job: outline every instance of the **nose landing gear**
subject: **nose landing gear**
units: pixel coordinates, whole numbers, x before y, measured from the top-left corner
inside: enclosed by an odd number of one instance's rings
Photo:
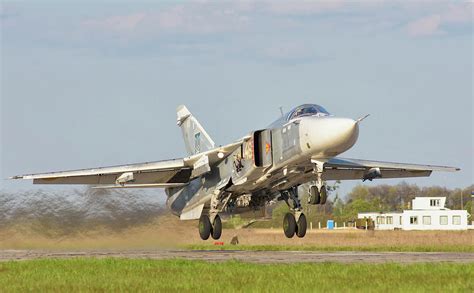
[[[324,162],[322,162],[314,160],[315,161],[312,161],[314,165],[313,170],[313,172],[316,176],[316,184],[311,186],[310,187],[309,192],[308,203],[313,205],[320,204],[325,204],[327,199],[327,189],[322,179],[322,175],[324,170]]]
[[[325,204],[327,199],[327,190],[325,185],[322,185],[319,190],[317,185],[311,185],[309,191],[310,194],[308,198],[308,203],[313,205],[320,204]]]

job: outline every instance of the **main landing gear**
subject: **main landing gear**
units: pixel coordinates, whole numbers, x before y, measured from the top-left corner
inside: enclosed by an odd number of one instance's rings
[[[199,220],[199,233],[202,240],[207,240],[210,236],[214,239],[216,240],[220,238],[222,233],[222,223],[219,215],[215,215],[215,216],[212,222],[211,221],[210,217],[207,215],[201,215],[200,219]]]
[[[283,223],[283,227],[284,233],[287,238],[292,238],[295,234],[300,238],[304,237],[306,234],[307,227],[307,223],[306,216],[302,213],[301,212],[299,218],[296,222],[295,216],[291,213],[287,213],[284,217]]]
[[[292,238],[295,234],[301,238],[306,235],[307,225],[306,217],[302,211],[302,207],[300,201],[298,197],[297,187],[293,187],[289,189],[281,192],[281,195],[284,201],[285,201],[292,211],[284,216],[283,223],[283,227],[284,233],[287,238]]]
[[[313,172],[316,176],[316,184],[311,186],[310,185],[309,192],[308,203],[313,205],[320,204],[325,204],[327,199],[327,189],[322,179],[322,175],[324,170],[324,162],[316,161],[312,161],[314,165],[313,166]]]
[[[202,240],[207,240],[210,236],[217,241],[221,236],[222,232],[222,224],[220,216],[217,214],[225,208],[230,198],[231,193],[227,194],[220,190],[215,190],[212,195],[211,200],[209,213],[202,214],[199,220],[199,233]]]

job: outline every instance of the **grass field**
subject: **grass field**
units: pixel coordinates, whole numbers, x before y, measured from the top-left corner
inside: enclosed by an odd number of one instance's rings
[[[337,264],[333,263],[311,264],[274,264],[270,265],[245,263],[232,261],[221,263],[213,263],[197,261],[173,260],[101,259],[79,258],[65,260],[49,259],[0,263],[0,287],[2,292],[48,291],[64,292],[79,291],[182,291],[263,291],[267,292],[298,291],[364,291],[395,291],[400,292],[409,291],[436,292],[449,291],[474,292],[474,264],[454,264],[450,263],[428,264]]]

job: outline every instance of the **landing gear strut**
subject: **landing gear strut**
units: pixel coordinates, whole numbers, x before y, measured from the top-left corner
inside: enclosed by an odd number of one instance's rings
[[[314,167],[313,168],[313,172],[316,176],[316,184],[311,186],[310,187],[309,192],[308,203],[313,205],[318,204],[325,204],[327,199],[327,189],[322,179],[322,175],[324,170],[324,162],[313,160],[312,162]]]
[[[295,234],[300,238],[306,236],[307,223],[306,218],[302,211],[302,207],[300,201],[298,197],[297,187],[293,187],[289,189],[281,192],[281,195],[284,201],[285,201],[292,211],[292,212],[285,214],[283,221],[283,227],[284,233],[287,238],[292,238]]]

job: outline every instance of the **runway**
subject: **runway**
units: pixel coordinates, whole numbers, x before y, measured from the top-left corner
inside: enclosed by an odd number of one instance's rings
[[[230,251],[208,250],[156,250],[152,249],[142,250],[80,250],[62,251],[40,250],[0,250],[0,261],[29,260],[35,259],[54,258],[62,259],[82,257],[107,258],[154,259],[158,260],[163,259],[176,259],[199,260],[214,262],[218,262],[232,260],[255,263],[317,263],[326,262],[349,263],[385,263],[389,262],[400,263],[416,263],[427,262],[432,263],[441,262],[474,263],[474,253],[422,252],[324,252],[302,251],[248,251],[234,250]]]

